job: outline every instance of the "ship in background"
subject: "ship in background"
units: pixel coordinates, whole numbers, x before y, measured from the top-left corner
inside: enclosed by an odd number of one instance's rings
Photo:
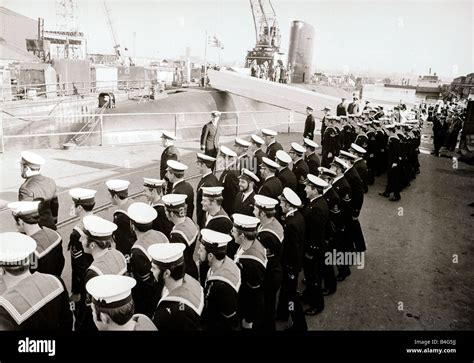
[[[416,88],[416,93],[427,94],[431,96],[438,96],[441,92],[441,81],[435,72],[432,76],[430,67],[428,75],[419,76]]]

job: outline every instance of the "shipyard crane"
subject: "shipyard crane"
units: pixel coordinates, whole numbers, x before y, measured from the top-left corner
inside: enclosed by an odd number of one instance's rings
[[[248,52],[246,60],[246,67],[250,67],[254,61],[259,65],[266,61],[270,65],[274,65],[282,53],[280,53],[281,37],[280,31],[276,17],[276,13],[270,0],[249,0],[254,22],[256,42],[254,49]]]
[[[106,18],[108,26],[112,39],[113,43],[113,47],[116,55],[122,64],[127,64],[129,61],[129,65],[132,66],[134,65],[132,59],[126,54],[122,51],[113,25],[110,8],[109,8],[106,0],[103,0],[103,4],[106,16]],[[127,48],[124,49],[127,50]]]

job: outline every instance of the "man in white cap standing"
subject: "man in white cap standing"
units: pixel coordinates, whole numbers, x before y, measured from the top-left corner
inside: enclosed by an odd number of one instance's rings
[[[277,132],[273,130],[267,129],[262,129],[261,132],[262,132],[262,136],[264,140],[267,147],[266,150],[267,157],[271,160],[274,161],[276,156],[276,152],[279,150],[283,150],[283,149],[282,145],[278,142],[276,141],[275,137],[277,136]]]
[[[219,144],[219,118],[221,114],[220,112],[215,110],[211,112],[211,121],[210,121],[204,125],[201,135],[200,143],[201,145],[201,150],[207,155],[212,157],[216,157],[218,152]]]
[[[45,163],[44,158],[32,152],[26,151],[21,152],[21,176],[26,180],[20,187],[18,201],[27,201],[40,200],[41,202],[39,208],[40,219],[39,222],[40,226],[45,226],[54,230],[56,230],[57,219],[59,206],[58,199],[56,194],[57,190],[55,181],[48,177],[41,175],[40,169]]]
[[[237,167],[239,171],[239,172],[244,168],[248,169],[252,169],[253,165],[251,159],[248,154],[248,151],[251,144],[247,141],[237,137],[234,140],[234,145],[235,151],[237,155]]]
[[[92,312],[94,323],[99,331],[157,331],[156,327],[148,316],[139,313],[135,314],[135,304],[132,295],[132,290],[137,282],[132,278],[127,276],[111,275],[103,275],[92,278],[86,285],[87,292],[92,296]]]
[[[232,235],[239,247],[234,260],[241,270],[242,285],[239,291],[239,313],[243,329],[252,329],[257,330],[262,328],[264,307],[264,291],[263,286],[267,262],[266,251],[262,244],[256,239],[257,235],[257,230],[260,220],[252,216],[248,216],[240,214],[233,214],[234,226],[232,230]]]
[[[224,187],[223,194],[223,201],[222,205],[224,209],[228,215],[232,215],[235,211],[233,210],[235,197],[239,190],[239,183],[238,179],[239,173],[236,163],[237,154],[232,150],[225,146],[221,146],[219,155],[225,168],[221,175],[220,174],[219,183]]]
[[[200,229],[204,228],[205,222],[205,213],[202,206],[203,192],[203,187],[212,187],[219,186],[219,182],[217,178],[214,174],[212,170],[214,164],[216,160],[215,158],[201,153],[197,153],[197,163],[199,170],[201,174],[201,178],[196,188],[196,217],[197,223]]]
[[[281,182],[283,188],[287,187],[291,189],[296,192],[297,188],[297,180],[296,176],[293,172],[289,167],[289,165],[292,161],[291,156],[286,153],[286,152],[282,150],[278,150],[276,154],[276,161],[281,167],[277,175],[278,178]]]
[[[305,221],[298,209],[302,207],[302,203],[298,195],[289,188],[285,188],[280,198],[280,205],[283,213],[284,225],[284,237],[282,245],[282,260],[283,278],[278,303],[276,319],[282,321],[287,322],[291,314],[293,324],[289,329],[297,331],[307,331],[307,324],[297,289],[298,285],[298,277],[302,268],[303,252],[305,237]]]
[[[321,165],[320,159],[319,158],[316,154],[315,150],[318,148],[318,144],[312,140],[304,138],[304,146],[306,149],[305,156],[305,160],[307,164],[309,169],[309,173],[316,175],[318,174],[318,169]]]
[[[32,274],[30,270],[30,258],[36,249],[36,242],[30,237],[24,234],[15,232],[0,233],[0,268],[2,279],[6,289],[0,295],[0,331],[20,330],[29,331],[72,331],[72,314],[70,310],[68,293],[62,280],[58,277],[52,275],[36,272]]]
[[[7,204],[15,220],[18,232],[23,233],[31,237],[36,241],[37,247],[35,251],[35,264],[31,266],[32,272],[37,271],[42,273],[51,274],[60,277],[65,264],[65,259],[63,254],[62,239],[60,235],[55,231],[47,227],[43,227],[39,226],[39,210],[38,212],[39,201],[20,201]]]
[[[265,143],[265,141],[260,137],[258,135],[252,134],[251,137],[251,145],[250,147],[251,155],[254,159],[252,164],[256,169],[250,170],[254,173],[260,178],[261,178],[260,170],[260,166],[262,162],[262,158],[266,156],[266,154],[262,149],[262,148]]]
[[[133,275],[137,282],[136,286],[132,290],[135,303],[135,312],[144,314],[149,317],[152,317],[156,305],[159,299],[158,294],[151,271],[151,259],[147,251],[148,247],[156,243],[169,243],[168,238],[161,232],[152,229],[153,222],[157,216],[156,210],[151,206],[141,202],[137,202],[130,205],[127,211],[132,223],[132,228],[138,238],[131,249],[131,255],[130,259],[129,270]]]
[[[185,258],[183,254],[185,246],[179,243],[172,243],[168,244],[154,244],[148,248],[148,252],[152,259],[152,270],[154,277],[162,291],[162,296],[155,310],[153,321],[159,331],[165,332],[174,331],[183,331],[198,330],[202,313],[204,306],[204,295],[203,290],[198,281],[186,273]]]
[[[235,196],[234,212],[237,213],[253,216],[254,203],[254,199],[255,191],[254,193],[255,186],[260,180],[256,175],[249,170],[245,168],[243,168],[239,177],[239,193]]]
[[[227,256],[227,245],[232,239],[231,235],[221,233],[208,229],[203,229],[201,232],[201,243],[198,252],[200,262],[205,263],[210,266],[210,270],[206,275],[204,283],[205,289],[205,304],[202,316],[202,324],[207,331],[224,331],[237,330],[239,326],[238,311],[238,295],[241,284],[241,274],[240,270],[233,260]]]
[[[275,175],[279,168],[279,164],[274,161],[270,160],[269,158],[263,157],[261,166],[261,170],[262,182],[257,194],[259,194],[275,199],[279,197],[283,189],[281,182]]]
[[[292,142],[290,147],[289,154],[293,161],[293,171],[296,177],[298,182],[296,192],[302,201],[305,205],[307,200],[305,191],[305,183],[306,177],[309,171],[308,165],[304,159],[304,154],[306,150],[303,146],[295,142]]]
[[[173,227],[173,225],[166,216],[165,207],[162,199],[166,185],[166,181],[164,180],[144,177],[143,188],[145,198],[149,205],[153,207],[157,213],[157,216],[153,222],[152,227],[154,230],[162,232],[169,240],[170,233]]]
[[[171,187],[169,191],[170,194],[186,194],[187,216],[191,219],[193,217],[194,207],[194,191],[190,183],[184,179],[185,170],[187,170],[188,166],[184,164],[174,160],[169,160],[168,163],[167,173],[166,174],[171,184]]]
[[[174,160],[179,161],[179,153],[178,149],[174,146],[174,142],[176,139],[175,135],[168,131],[162,131],[161,139],[162,141],[162,145],[164,149],[161,156],[160,163],[160,179],[165,179],[166,170],[167,168],[167,164],[168,160]]]
[[[303,134],[303,138],[307,138],[311,140],[313,140],[314,136],[315,124],[315,120],[313,114],[314,108],[308,105],[306,109],[307,117],[305,121],[305,125]]]
[[[112,205],[117,206],[113,213],[113,222],[117,225],[117,229],[114,231],[113,238],[117,249],[129,260],[130,250],[136,239],[136,234],[131,230],[130,220],[127,214],[127,208],[134,202],[129,196],[128,190],[130,183],[128,180],[113,179],[107,181],[106,185],[108,189],[110,200]]]

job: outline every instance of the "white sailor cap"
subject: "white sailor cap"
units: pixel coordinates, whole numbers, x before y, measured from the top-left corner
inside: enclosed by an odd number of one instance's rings
[[[132,301],[131,291],[136,286],[136,280],[132,277],[120,275],[101,275],[94,277],[87,282],[86,287],[87,292],[92,296],[92,301],[96,306],[109,309],[114,308],[118,308],[124,306]]]
[[[216,160],[216,158],[200,153],[198,153],[196,154],[198,162],[200,162],[208,166],[209,167],[213,166],[212,165]]]
[[[233,238],[228,234],[221,233],[210,229],[205,228],[201,230],[201,240],[206,249],[210,252],[217,251],[221,250],[221,251],[226,249],[227,245]]]
[[[310,184],[320,189],[326,188],[329,184],[327,182],[320,178],[312,174],[308,173],[307,175],[306,184]]]
[[[280,200],[285,200],[292,205],[296,207],[301,207],[302,205],[301,199],[299,197],[293,190],[287,187],[283,188],[283,193],[279,197]]]
[[[185,205],[185,201],[187,197],[187,195],[183,194],[167,194],[162,197],[162,201],[164,202],[166,208],[172,209],[179,208]]]
[[[106,185],[109,190],[117,192],[127,190],[130,184],[130,182],[126,180],[114,179],[106,181]]]
[[[239,229],[245,231],[255,231],[259,225],[260,221],[259,219],[255,217],[237,213],[236,213],[232,215],[234,226]]]
[[[22,164],[27,164],[33,166],[41,166],[45,164],[45,159],[37,154],[29,151],[22,151],[21,154]]]
[[[224,154],[225,156],[232,157],[237,157],[237,155],[234,151],[227,147],[222,145],[221,147],[220,145],[220,153]]]
[[[171,132],[164,130],[163,129],[161,137],[169,140],[176,140],[176,138]]]
[[[8,203],[7,207],[9,208],[14,216],[18,216],[18,217],[30,215],[39,215],[39,210],[38,212],[39,204],[42,202],[38,201],[18,201],[14,202]]]
[[[330,169],[323,167],[318,167],[319,176],[320,176],[336,177],[337,175],[338,174],[334,171]]]
[[[265,210],[271,210],[275,209],[279,202],[275,199],[262,195],[256,194],[258,195],[254,195],[255,205],[256,206],[260,209]]]
[[[82,204],[89,204],[94,202],[97,191],[95,190],[83,188],[74,188],[70,190],[69,189],[69,194],[75,202]]]
[[[213,198],[220,197],[222,196],[222,192],[224,188],[224,187],[219,186],[215,186],[213,187],[203,187],[201,188],[203,193],[202,196],[205,197]]]
[[[186,247],[183,243],[157,243],[149,246],[147,250],[149,254],[152,258],[152,263],[159,266],[165,268],[177,265],[184,263],[184,256],[183,252]]]
[[[345,161],[340,158],[336,156],[335,158],[334,156],[333,162],[330,164],[335,164],[335,165],[340,167],[344,169],[348,169],[349,167]]]
[[[250,142],[247,141],[240,138],[236,137],[234,141],[234,145],[242,147],[247,148],[251,145]]]
[[[265,167],[275,171],[279,169],[279,165],[277,163],[266,157],[263,157],[262,160],[262,165]]]
[[[261,129],[262,134],[265,136],[276,136],[278,133],[276,131],[268,129]]]
[[[369,126],[372,125],[372,121],[365,121],[364,124],[365,125]]]
[[[340,150],[340,156],[346,159],[350,160],[354,160],[358,158],[359,157],[351,153],[344,150]]]
[[[315,109],[311,106],[307,106],[306,109],[313,111]]]
[[[114,231],[117,230],[117,225],[114,223],[104,219],[98,216],[92,215],[88,215],[83,218],[83,225],[85,230],[91,235],[97,237],[107,237],[111,236]]]
[[[385,127],[388,131],[389,130],[395,129],[395,125],[393,124],[388,124],[390,125],[386,125]]]
[[[164,180],[152,178],[143,177],[143,185],[150,188],[163,188],[163,187],[166,183],[166,181]]]
[[[172,170],[178,172],[183,172],[188,169],[188,166],[178,161],[174,160],[168,160],[167,162],[168,170]]]
[[[365,154],[366,152],[366,150],[362,147],[354,143],[352,143],[350,147],[350,150],[352,150],[360,154]]]
[[[291,145],[291,150],[295,151],[298,154],[304,154],[306,150],[303,146],[295,142],[292,142]]]
[[[341,115],[340,117],[339,115],[339,120],[347,120],[348,118],[348,116],[346,115]]]
[[[248,169],[244,168],[242,168],[241,173],[238,178],[241,178],[257,183],[261,180],[255,174]]]
[[[20,262],[27,262],[27,258],[36,250],[37,244],[35,240],[31,237],[25,234],[17,232],[5,232],[0,234],[0,265],[7,265],[14,264]]]
[[[321,109],[321,111],[331,111],[331,108],[327,107],[323,107],[325,108]]]
[[[320,146],[317,143],[312,140],[308,139],[309,138],[304,138],[304,144],[310,147],[314,148],[318,148]]]
[[[216,110],[213,110],[211,113],[211,115],[216,116],[220,116],[221,114],[221,112]]]
[[[253,134],[251,136],[252,143],[253,142],[256,144],[261,146],[262,145],[265,143],[263,139],[257,135]]]
[[[291,163],[292,159],[290,155],[284,151],[282,150],[278,150],[276,153],[276,157],[279,162],[285,165]]]
[[[138,224],[148,224],[154,221],[157,217],[157,211],[153,207],[148,204],[141,202],[135,202],[130,205],[127,210],[127,214],[132,221]]]

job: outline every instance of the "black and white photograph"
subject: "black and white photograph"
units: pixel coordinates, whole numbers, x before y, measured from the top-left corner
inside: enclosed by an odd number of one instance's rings
[[[263,360],[379,359],[444,360],[473,360],[474,311],[474,0],[139,0],[0,0],[0,360],[27,359],[196,359],[204,351],[210,360],[248,358]]]

